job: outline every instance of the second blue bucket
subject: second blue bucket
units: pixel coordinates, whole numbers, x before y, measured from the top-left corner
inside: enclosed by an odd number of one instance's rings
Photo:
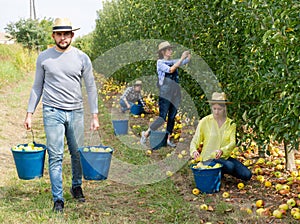
[[[124,135],[128,134],[128,120],[112,120],[114,131],[115,135]]]
[[[194,179],[196,184],[196,186],[202,193],[206,193],[209,194],[219,192],[221,183],[221,173],[222,165],[220,164],[221,166],[217,168],[202,169],[198,168],[194,168],[191,166],[192,171],[194,175]]]
[[[19,179],[28,180],[43,177],[44,165],[46,149],[46,146],[42,144],[35,144],[36,147],[40,147],[44,148],[42,150],[32,151],[18,151],[11,149],[12,152],[16,167]],[[27,146],[27,144],[23,144],[21,145]]]
[[[92,147],[96,148],[99,147],[104,148],[104,149],[109,147],[106,146],[91,146],[87,147],[83,147],[78,149],[80,153],[80,157],[82,168],[84,179],[89,180],[103,180],[107,179],[110,167],[110,165],[112,157],[113,150],[112,148],[110,152],[96,152],[90,151]],[[86,152],[85,149],[90,149]]]
[[[167,133],[162,131],[151,131],[150,138],[149,136],[150,140],[150,145],[151,149],[155,150],[165,146],[167,145]]]

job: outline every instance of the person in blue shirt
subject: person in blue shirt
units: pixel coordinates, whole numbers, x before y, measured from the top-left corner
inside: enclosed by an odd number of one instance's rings
[[[179,77],[178,68],[182,65],[187,64],[190,60],[191,56],[189,51],[184,51],[179,59],[170,60],[173,52],[172,47],[168,41],[164,41],[159,44],[158,49],[158,56],[159,58],[157,62],[158,83],[159,93],[159,116],[150,126],[147,130],[142,132],[140,141],[142,145],[145,145],[148,137],[150,136],[151,132],[156,130],[167,121],[167,126],[166,131],[168,135],[167,145],[171,147],[176,147],[176,145],[170,140],[173,130],[175,122],[175,118],[181,99],[181,92],[179,84]]]

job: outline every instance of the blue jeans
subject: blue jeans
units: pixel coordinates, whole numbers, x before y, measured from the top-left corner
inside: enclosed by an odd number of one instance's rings
[[[124,100],[122,99],[120,99],[120,104],[122,112],[124,112],[128,110],[131,110],[129,109],[135,104],[132,102],[128,101],[128,102],[130,106],[130,108],[127,107],[127,106]]]
[[[231,157],[230,156],[227,160],[225,159],[214,159],[213,162],[219,163],[223,165],[222,170],[222,174],[228,174],[233,176],[237,178],[242,180],[247,181],[251,179],[252,175],[251,171],[239,161]]]
[[[150,126],[150,130],[154,131],[158,129],[161,125],[163,125],[166,120],[167,116],[168,116],[167,122],[167,126],[166,130],[168,134],[172,134],[175,122],[175,119],[179,105],[180,105],[181,97],[181,93],[180,86],[174,81],[168,78],[165,78],[164,83],[160,88],[159,105],[159,116]]]
[[[52,193],[54,202],[59,199],[63,201],[62,166],[63,159],[64,153],[64,137],[66,137],[68,148],[71,156],[72,176],[72,186],[80,186],[82,183],[82,171],[79,152],[78,148],[83,146],[84,142],[84,120],[83,109],[81,109],[70,111],[63,110],[48,106],[44,105],[43,108],[43,115],[44,127],[46,135],[47,143],[47,149],[49,157],[49,172],[51,184]]]

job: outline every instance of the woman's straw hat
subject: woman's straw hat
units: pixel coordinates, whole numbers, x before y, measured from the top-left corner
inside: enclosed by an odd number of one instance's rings
[[[81,28],[77,28],[73,29],[72,26],[71,21],[67,18],[56,18],[54,22],[52,30],[53,32],[62,31],[75,31],[80,29]]]
[[[165,42],[161,42],[158,46],[158,52],[160,52],[160,51],[165,49],[168,48],[172,48],[171,44],[167,41],[163,41]]]
[[[225,93],[224,92],[218,93],[220,92],[214,92],[212,95],[212,96],[211,100],[206,101],[210,103],[225,104],[230,104],[233,103],[228,101]]]

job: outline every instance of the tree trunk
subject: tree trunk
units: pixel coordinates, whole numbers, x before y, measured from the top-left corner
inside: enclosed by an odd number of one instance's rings
[[[286,142],[284,142],[284,146],[286,162],[286,170],[290,171],[294,171],[298,169],[296,169],[295,160],[294,151],[295,151],[292,147],[291,145]]]

